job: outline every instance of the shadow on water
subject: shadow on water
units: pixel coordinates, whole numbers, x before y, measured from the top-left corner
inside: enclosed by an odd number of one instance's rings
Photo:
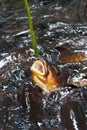
[[[67,83],[60,91],[56,91],[52,92],[48,97],[48,95],[44,95],[35,83],[33,83],[30,70],[31,65],[35,61],[34,52],[32,48],[32,42],[30,36],[29,30],[28,29],[27,16],[23,1],[14,0],[10,0],[10,3],[6,0],[0,0],[0,61],[0,130],[85,130],[87,129],[87,67],[87,61],[85,60],[81,62],[75,63],[65,63],[64,60],[68,62],[70,61],[70,56],[67,60],[63,58],[65,54],[68,57],[65,52],[67,51],[71,52],[67,54],[71,54],[74,52],[84,52],[87,56],[87,4],[86,0],[79,0],[75,1],[63,0],[30,0],[31,14],[32,12],[34,26],[40,57],[46,59],[55,69],[58,73],[58,77],[60,77],[60,73],[58,69],[62,70],[62,75],[61,73],[62,78],[61,82],[65,81],[66,75],[63,70],[67,70],[69,73],[69,79],[73,81],[71,85]],[[81,88],[76,88],[80,85],[84,86]],[[73,80],[78,78],[80,81]],[[85,83],[83,79],[86,79]]]

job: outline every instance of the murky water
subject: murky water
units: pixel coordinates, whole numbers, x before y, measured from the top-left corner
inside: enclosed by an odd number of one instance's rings
[[[28,28],[27,20],[27,16],[23,1],[12,0],[9,2],[6,0],[1,0],[0,3],[0,63],[0,130],[87,130],[87,88],[85,85],[81,88],[78,88],[72,85],[67,84],[59,91],[52,92],[49,96],[43,94],[38,87],[32,80],[30,69],[33,62],[36,58],[35,58],[31,40]],[[60,62],[58,58],[60,52],[55,48],[58,46],[63,46],[70,49],[70,51],[82,51],[86,53],[87,51],[87,8],[86,10],[87,2],[82,0],[79,1],[77,7],[75,1],[71,2],[60,1],[54,0],[55,1],[49,0],[34,0],[30,1],[30,5],[33,18],[34,27],[37,40],[38,47],[39,53],[41,58],[48,60],[50,64],[56,66],[54,67],[66,70],[71,72],[70,78],[81,73],[87,73],[87,61],[80,62],[76,63],[67,63],[65,64]],[[87,80],[87,75],[85,77]]]

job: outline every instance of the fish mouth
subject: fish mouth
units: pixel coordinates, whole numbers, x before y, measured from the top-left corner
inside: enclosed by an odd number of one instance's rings
[[[38,60],[34,62],[31,68],[30,68],[32,73],[38,77],[42,78],[44,81],[44,77],[46,77],[47,71],[47,65],[45,61],[43,60]]]

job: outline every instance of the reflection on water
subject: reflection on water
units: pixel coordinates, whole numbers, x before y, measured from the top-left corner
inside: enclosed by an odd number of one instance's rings
[[[34,0],[30,1],[31,13],[32,13],[35,32],[36,37],[38,45],[38,49],[40,54],[40,58],[44,58],[49,61],[52,66],[58,70],[59,67],[61,71],[62,70],[67,70],[69,73],[69,79],[79,78],[78,75],[83,74],[83,88],[76,88],[74,85],[74,80],[72,85],[66,84],[62,90],[53,92],[49,95],[44,95],[38,87],[33,82],[31,76],[30,68],[32,64],[35,59],[34,54],[32,47],[32,43],[28,29],[27,16],[23,1],[13,0],[9,2],[6,0],[1,0],[0,3],[0,64],[0,130],[87,130],[87,87],[86,89],[87,81],[87,61],[80,62],[76,63],[60,63],[59,58],[60,51],[55,49],[59,46],[63,46],[64,48],[68,48],[67,50],[75,52],[86,52],[87,48],[87,4],[86,0],[75,1],[75,0],[71,1],[65,0],[49,0]],[[84,84],[84,78],[86,82]],[[60,76],[60,73],[57,74]],[[82,83],[80,80],[79,83]],[[62,48],[59,49],[62,50]]]

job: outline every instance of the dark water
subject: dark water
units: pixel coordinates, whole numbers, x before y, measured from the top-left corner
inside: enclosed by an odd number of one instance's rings
[[[33,62],[37,58],[35,58],[31,40],[28,28],[27,20],[27,16],[23,1],[14,0],[10,0],[10,2],[6,0],[0,0],[0,130],[87,130],[87,87],[85,86],[81,88],[76,88],[69,85],[64,86],[61,91],[57,91],[53,92],[48,96],[44,95],[38,87],[38,86],[33,83],[31,76],[30,68]],[[49,61],[49,63],[53,65],[57,68],[68,69],[73,72],[71,76],[84,72],[87,73],[87,61],[77,63],[73,64],[63,64],[58,61],[58,56],[59,52],[55,48],[59,45],[63,45],[72,50],[77,51],[82,51],[86,52],[87,48],[87,11],[86,6],[87,8],[87,3],[85,0],[81,0],[78,2],[72,1],[44,0],[45,1],[39,0],[30,0],[31,14],[32,12],[35,33],[37,41],[39,53],[41,58],[44,58]]]

